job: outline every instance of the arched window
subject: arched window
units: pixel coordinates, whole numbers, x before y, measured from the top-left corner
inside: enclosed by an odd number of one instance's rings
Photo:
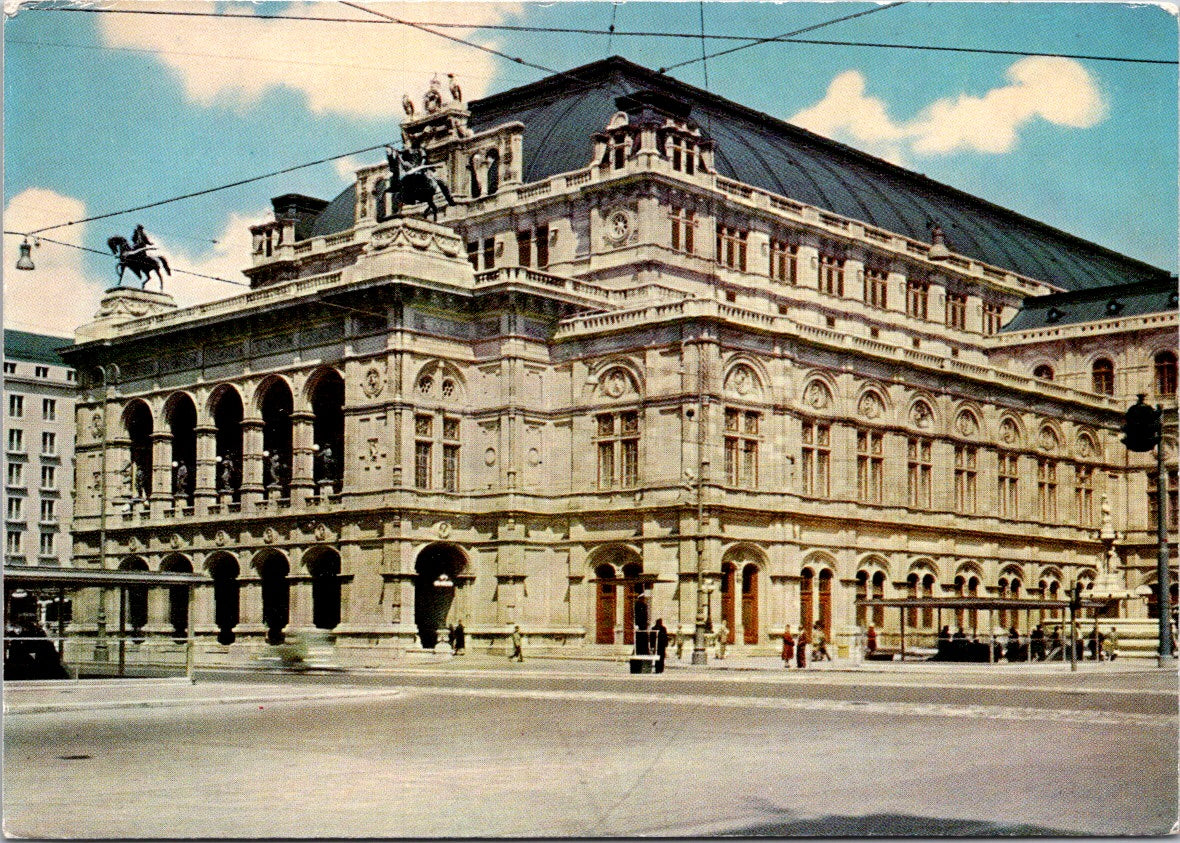
[[[314,437],[315,453],[313,470],[317,488],[334,492],[339,491],[342,479],[341,472],[344,449],[344,384],[339,374],[332,370],[328,370],[316,380],[311,397],[311,403],[314,416]]]
[[[216,460],[214,484],[219,494],[235,501],[239,500],[243,449],[242,427],[243,407],[239,393],[233,387],[221,386],[215,392],[211,404],[213,420],[216,428]]]
[[[263,422],[264,480],[268,496],[289,496],[292,460],[292,429],[291,414],[293,410],[293,398],[287,383],[277,378],[268,383],[260,405]]]
[[[1054,379],[1054,371],[1052,367],[1046,364],[1041,364],[1036,367],[1033,373],[1034,377],[1044,380],[1051,381]]]
[[[1161,396],[1175,396],[1177,388],[1177,354],[1171,351],[1162,351],[1155,355],[1154,361],[1155,367],[1155,379],[1156,393]]]
[[[1114,395],[1114,364],[1107,358],[1099,358],[1092,364],[1092,384],[1094,392],[1106,395]]]
[[[192,504],[196,477],[196,409],[190,396],[180,394],[169,402],[167,419],[172,438],[172,493],[175,498]]]
[[[124,490],[129,497],[137,499],[146,499],[152,490],[153,452],[151,437],[153,430],[153,420],[150,410],[143,401],[137,400],[130,404],[124,414],[123,422],[130,445],[129,461],[126,467],[120,467],[124,474]]]

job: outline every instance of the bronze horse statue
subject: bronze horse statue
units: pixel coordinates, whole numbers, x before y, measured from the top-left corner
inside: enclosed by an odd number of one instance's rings
[[[142,280],[142,288],[145,289],[153,271],[159,280],[161,292],[164,288],[163,273],[172,274],[164,255],[150,255],[146,246],[135,247],[122,236],[118,235],[108,239],[107,244],[112,253],[118,257],[118,279],[121,287],[125,269],[131,269],[137,279]]]
[[[456,204],[446,184],[439,179],[425,162],[423,153],[417,149],[395,150],[387,145],[386,154],[390,172],[390,179],[379,181],[375,190],[377,202],[377,221],[381,222],[399,214],[403,206],[420,203],[425,203],[433,221],[437,221],[438,207],[435,202],[435,194],[440,192],[449,206]],[[389,214],[385,213],[385,195],[393,195],[393,206]]]

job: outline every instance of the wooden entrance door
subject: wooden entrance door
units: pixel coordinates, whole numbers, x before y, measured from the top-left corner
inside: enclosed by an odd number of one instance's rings
[[[721,611],[728,630],[726,640],[727,645],[735,643],[735,622],[736,618],[735,607],[735,566],[731,563],[724,563],[722,567],[721,588]]]
[[[742,577],[742,611],[743,639],[745,644],[757,644],[759,639],[758,618],[758,568],[752,564],[748,564],[743,568]]]
[[[596,586],[596,632],[595,643],[600,644],[615,644],[615,624],[617,615],[615,573],[614,569],[609,566],[603,566],[596,570],[597,581]]]

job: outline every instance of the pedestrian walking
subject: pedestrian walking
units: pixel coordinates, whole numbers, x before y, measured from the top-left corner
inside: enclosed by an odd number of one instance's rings
[[[729,631],[728,626],[724,618],[722,618],[719,623],[717,629],[717,657],[720,661],[724,659]]]
[[[822,660],[832,660],[827,648],[827,640],[826,633],[820,622],[815,623],[815,632],[814,636],[815,644],[813,654],[813,661],[818,662]]]
[[[515,625],[511,634],[511,643],[512,649],[509,657],[510,661],[513,660],[523,662],[523,652],[522,647],[523,639],[519,625]]]
[[[657,658],[655,669],[655,673],[663,673],[665,665],[666,653],[668,642],[668,632],[661,619],[658,618],[653,628],[655,641],[654,641]]]
[[[782,658],[784,663],[784,667],[788,669],[791,667],[791,663],[795,655],[795,640],[791,632],[790,626],[788,624],[784,630],[782,641]]]
[[[1118,637],[1115,628],[1112,626],[1103,641],[1103,651],[1105,658],[1109,661],[1113,662],[1118,654]]]
[[[453,624],[448,624],[448,637],[447,635],[448,644],[454,654],[456,647],[455,628]]]
[[[676,636],[676,655],[678,660],[682,660],[686,637],[682,631],[678,630]]]
[[[465,653],[465,630],[461,619],[454,628],[454,642],[453,647],[455,654],[460,655]]]
[[[867,630],[866,637],[866,655],[870,656],[876,651],[878,646],[877,633],[874,626],[870,625]]]
[[[796,657],[796,667],[800,669],[806,668],[807,664],[807,650],[809,643],[808,636],[806,630],[802,630],[796,644],[795,659]]]

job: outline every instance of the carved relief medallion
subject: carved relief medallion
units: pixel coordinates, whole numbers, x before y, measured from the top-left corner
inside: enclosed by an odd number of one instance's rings
[[[619,246],[626,242],[633,230],[633,226],[630,215],[626,209],[619,208],[611,212],[607,217],[605,237],[607,241],[613,245]]]
[[[214,541],[217,546],[222,547],[229,543],[229,536],[224,530],[220,530],[215,534]]]
[[[930,407],[924,402],[919,401],[915,403],[911,409],[911,421],[913,425],[921,429],[929,429],[934,423],[933,413]]]
[[[1052,429],[1047,426],[1041,428],[1038,438],[1038,447],[1042,450],[1047,452],[1056,450],[1058,446],[1058,437]]]
[[[1015,422],[1011,418],[1003,420],[1000,426],[1000,439],[1006,444],[1012,445],[1018,442],[1019,438],[1019,431]]]
[[[817,380],[810,383],[804,393],[804,402],[815,409],[824,409],[830,406],[831,402],[831,394],[829,388],[822,382]]]
[[[366,396],[371,398],[375,397],[381,393],[383,388],[383,379],[380,371],[376,366],[368,368],[364,376],[363,391]]]
[[[262,537],[265,544],[273,544],[277,538],[277,533],[273,528],[267,527],[264,531]]]
[[[321,542],[325,541],[327,539],[328,533],[326,526],[322,523],[316,523],[314,527],[313,532],[316,541]]]
[[[627,391],[629,386],[629,380],[625,372],[621,369],[615,368],[605,376],[602,387],[605,394],[612,398],[617,398]]]
[[[979,428],[978,423],[974,415],[965,411],[959,414],[956,420],[956,428],[961,435],[967,437],[973,436],[977,433]]]
[[[882,400],[879,395],[874,392],[866,392],[861,398],[858,404],[858,410],[861,415],[870,419],[875,419],[880,417],[884,411],[884,405]]]
[[[175,550],[179,549],[183,544],[182,536],[173,532],[169,538],[169,545]]]

